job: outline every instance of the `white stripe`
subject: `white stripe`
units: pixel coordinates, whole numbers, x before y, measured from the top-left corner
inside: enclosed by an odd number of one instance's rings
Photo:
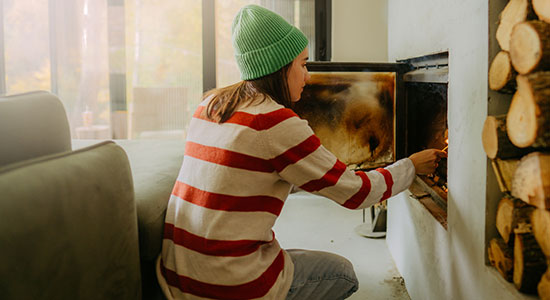
[[[187,141],[197,143],[205,146],[216,147],[256,157],[264,159],[269,159],[265,145],[261,141],[266,138],[260,132],[248,127],[231,123],[227,123],[219,124],[200,119],[193,118],[190,124],[190,129],[187,137]]]
[[[284,106],[277,103],[273,100],[271,98],[267,97],[267,98],[260,103],[260,102],[253,103],[252,105],[247,105],[238,109],[238,111],[245,112],[253,114],[257,114],[259,113],[266,114],[284,108]]]
[[[332,199],[335,199],[338,203],[343,204],[359,191],[362,185],[362,180],[359,176],[355,175],[353,171],[349,171],[342,175],[339,182],[335,186],[326,188],[320,191],[319,194]],[[376,171],[368,171],[370,172],[365,172],[371,183],[371,188],[369,193],[366,198],[357,209],[365,208],[373,205],[379,202],[387,188],[383,175]],[[350,188],[351,194],[341,192],[346,189],[346,188]]]
[[[392,196],[397,194],[403,191],[408,188],[412,183],[415,177],[415,170],[414,165],[409,158],[404,158],[387,167],[387,170],[390,171],[394,183],[392,189]]]
[[[296,146],[304,141],[314,134],[310,127],[306,124],[308,122],[297,117],[292,117],[281,122],[267,131],[267,135],[270,142],[268,147],[274,157],[275,157]],[[276,141],[276,144],[271,142]]]
[[[277,241],[263,245],[256,251],[248,255],[239,257],[226,257],[205,255],[200,253],[175,244],[170,240],[163,240],[163,257],[167,268],[175,271],[180,275],[188,277],[205,283],[219,285],[238,285],[247,283],[256,279],[262,275],[271,265],[276,258],[280,251],[280,247]]]
[[[338,159],[322,146],[321,146],[304,158],[295,163],[288,166],[279,173],[280,176],[289,182],[298,186],[300,186],[310,181],[322,178],[326,173],[332,169],[337,160]]]
[[[229,167],[216,164],[186,156],[184,160],[184,165],[183,169],[194,171],[181,172],[178,178],[179,181],[199,189],[213,193],[237,196],[252,196],[263,195],[275,197],[284,201],[290,191],[291,186],[288,182],[281,181],[277,173],[269,173],[252,171]]]
[[[191,233],[208,239],[221,240],[240,240],[244,239],[248,240],[271,241],[273,237],[271,229],[276,219],[275,215],[265,212],[234,212],[215,210],[199,206],[183,200],[177,197],[172,195],[169,201],[165,221]],[[254,223],[254,227],[249,225]]]
[[[270,159],[299,144],[311,136],[313,132],[307,124],[307,121],[295,117],[291,117],[264,131],[257,131],[249,127],[237,124],[227,123],[219,124],[204,120],[195,118],[191,120],[189,132],[187,136],[187,141],[196,143],[207,146],[220,148],[264,159]],[[274,145],[265,140],[268,135],[271,141],[283,141],[285,142]],[[289,133],[289,128],[297,128],[305,128],[305,130],[292,130],[292,134]]]

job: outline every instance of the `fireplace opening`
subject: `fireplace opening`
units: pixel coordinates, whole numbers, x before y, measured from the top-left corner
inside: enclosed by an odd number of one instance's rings
[[[447,99],[448,81],[448,52],[444,52],[400,61],[410,65],[412,70],[404,74],[405,106],[405,116],[406,120],[405,133],[406,138],[405,145],[406,156],[422,150],[433,148],[448,151]],[[447,177],[447,158],[440,161],[436,170],[433,174],[417,176],[410,190],[413,195],[422,202],[442,224],[446,227],[447,196],[448,192]]]

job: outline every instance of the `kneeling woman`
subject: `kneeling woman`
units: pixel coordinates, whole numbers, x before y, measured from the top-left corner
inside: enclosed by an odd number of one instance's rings
[[[351,263],[343,257],[325,252],[301,250],[282,250],[272,229],[293,184],[306,191],[327,197],[347,208],[362,209],[403,191],[412,183],[415,173],[432,173],[437,162],[445,153],[438,150],[426,150],[401,160],[386,168],[368,172],[353,172],[322,146],[307,122],[296,115],[291,108],[293,102],[299,101],[304,86],[309,77],[306,67],[308,41],[305,35],[278,15],[260,6],[250,5],[241,9],[234,19],[232,30],[233,47],[243,81],[231,86],[215,90],[207,94],[195,113],[189,128],[183,165],[168,205],[161,256],[157,264],[157,275],[165,296],[172,299],[345,299],[358,289],[358,283]]]

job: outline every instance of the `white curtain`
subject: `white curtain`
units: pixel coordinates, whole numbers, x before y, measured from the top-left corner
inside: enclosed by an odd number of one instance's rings
[[[65,107],[70,124],[73,138],[184,138],[187,125],[203,93],[202,0],[1,0],[4,20],[4,38],[1,45],[4,51],[5,66],[4,70],[5,94],[12,94],[36,90],[48,90],[58,95]],[[314,39],[313,0],[241,0],[229,1],[215,0],[216,60],[217,86],[224,86],[239,80],[239,74],[233,56],[230,34],[231,19],[241,7],[250,3],[256,3],[278,12],[290,22],[302,28],[312,43]]]

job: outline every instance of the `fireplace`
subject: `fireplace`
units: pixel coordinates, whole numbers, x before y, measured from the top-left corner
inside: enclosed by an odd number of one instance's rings
[[[447,105],[448,75],[448,52],[444,52],[399,61],[409,65],[412,69],[404,75],[405,95],[406,143],[406,154],[411,154],[428,148],[443,149],[447,150],[448,144]],[[414,186],[410,190],[416,198],[425,197],[424,192],[428,193],[432,200],[442,209],[446,211],[448,190],[447,183],[447,159],[445,158],[440,161],[436,170],[433,174],[417,176],[413,185],[419,185],[420,189]]]
[[[297,102],[294,108],[298,115],[307,120],[325,147],[332,152],[350,168],[358,170],[370,170],[390,164],[415,152],[428,148],[445,149],[448,143],[447,108],[447,94],[448,52],[401,60],[395,63],[360,63],[314,62],[307,63],[311,78],[304,89],[301,100]],[[444,211],[446,220],[447,192],[447,161],[443,158],[434,174],[418,176],[410,190],[419,200],[428,198],[439,207],[439,211]]]

